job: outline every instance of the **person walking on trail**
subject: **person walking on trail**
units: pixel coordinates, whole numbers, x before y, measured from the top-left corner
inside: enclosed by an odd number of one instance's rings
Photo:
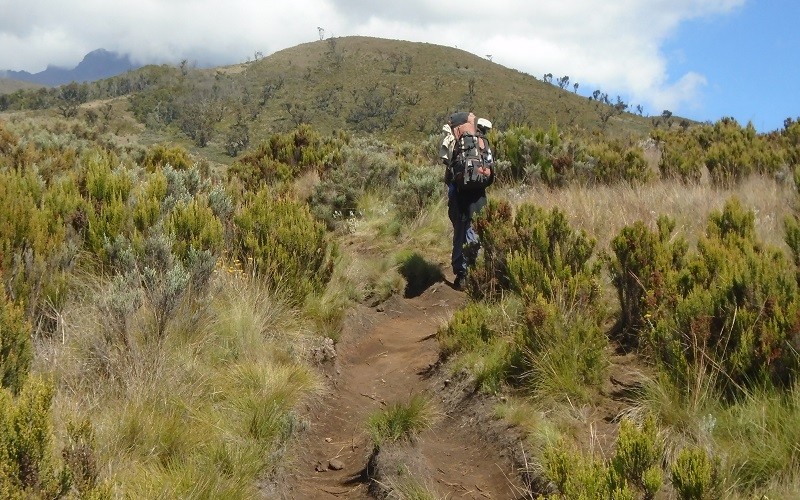
[[[453,227],[453,234],[451,260],[452,270],[455,276],[454,288],[463,290],[466,280],[468,267],[474,264],[480,247],[479,238],[472,225],[473,217],[487,204],[486,188],[494,182],[493,156],[485,136],[492,127],[490,120],[481,117],[476,123],[473,113],[456,113],[451,116],[449,123],[443,126],[444,137],[440,146],[439,155],[446,168],[445,181],[447,185],[448,205],[448,215]]]

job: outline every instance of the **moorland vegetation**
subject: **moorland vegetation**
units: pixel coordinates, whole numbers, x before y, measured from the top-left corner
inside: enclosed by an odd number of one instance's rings
[[[800,388],[797,380],[800,344],[800,122],[788,118],[783,129],[762,135],[730,118],[698,125],[663,114],[647,119],[605,99],[591,99],[454,49],[354,37],[314,42],[245,65],[211,70],[159,65],[91,84],[15,92],[3,98],[0,140],[0,495],[10,498],[210,497],[247,498],[280,488],[279,471],[290,441],[305,425],[296,408],[322,389],[312,355],[328,339],[337,340],[351,304],[374,304],[440,277],[448,262],[448,232],[437,152],[441,122],[454,109],[473,109],[496,120],[488,141],[496,148],[498,180],[476,224],[484,249],[467,282],[468,301],[438,333],[444,370],[467,374],[478,391],[498,397],[495,412],[524,433],[530,494],[562,498],[790,498],[800,493]],[[605,385],[620,355],[635,357],[639,376],[601,438],[592,415],[611,398]],[[419,427],[425,404],[418,401],[366,422],[379,446]]]

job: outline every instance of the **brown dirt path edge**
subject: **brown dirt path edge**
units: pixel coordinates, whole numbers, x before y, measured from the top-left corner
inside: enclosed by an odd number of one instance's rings
[[[360,305],[349,317],[337,349],[336,362],[322,366],[330,389],[320,400],[306,406],[309,427],[293,445],[288,455],[292,460],[282,492],[283,499],[371,498],[366,469],[373,447],[366,428],[366,421],[370,415],[392,403],[409,401],[410,395],[424,393],[436,400],[433,372],[437,363],[439,350],[435,335],[438,329],[466,299],[463,293],[453,290],[448,283],[438,282],[416,298],[393,298],[375,309]],[[481,433],[478,427],[469,424],[473,416],[447,414],[443,407],[441,417],[412,444],[396,447],[402,455],[401,463],[414,462],[409,468],[426,477],[413,476],[416,482],[424,485],[438,498],[510,499],[519,497],[519,487],[510,460],[500,445]],[[344,467],[334,471],[331,465]]]

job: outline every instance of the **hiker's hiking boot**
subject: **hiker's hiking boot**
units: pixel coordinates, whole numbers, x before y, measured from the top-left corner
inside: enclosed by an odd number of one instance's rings
[[[464,274],[457,274],[454,281],[454,288],[457,290],[464,290],[466,283],[466,275]]]

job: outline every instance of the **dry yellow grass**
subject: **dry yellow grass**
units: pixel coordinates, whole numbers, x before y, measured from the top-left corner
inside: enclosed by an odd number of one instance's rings
[[[639,186],[618,185],[614,186],[569,187],[561,190],[550,190],[543,186],[537,186],[524,190],[499,190],[489,196],[508,199],[515,207],[527,202],[548,209],[557,208],[566,214],[574,227],[583,230],[597,239],[598,249],[606,249],[622,228],[637,221],[642,221],[654,228],[658,216],[667,215],[675,219],[677,235],[684,236],[691,245],[705,232],[711,212],[722,209],[726,201],[736,196],[745,207],[754,211],[757,238],[764,243],[785,248],[783,222],[791,212],[796,194],[792,186],[761,177],[752,177],[734,188],[722,189],[707,185],[685,185],[675,181],[657,181]]]

